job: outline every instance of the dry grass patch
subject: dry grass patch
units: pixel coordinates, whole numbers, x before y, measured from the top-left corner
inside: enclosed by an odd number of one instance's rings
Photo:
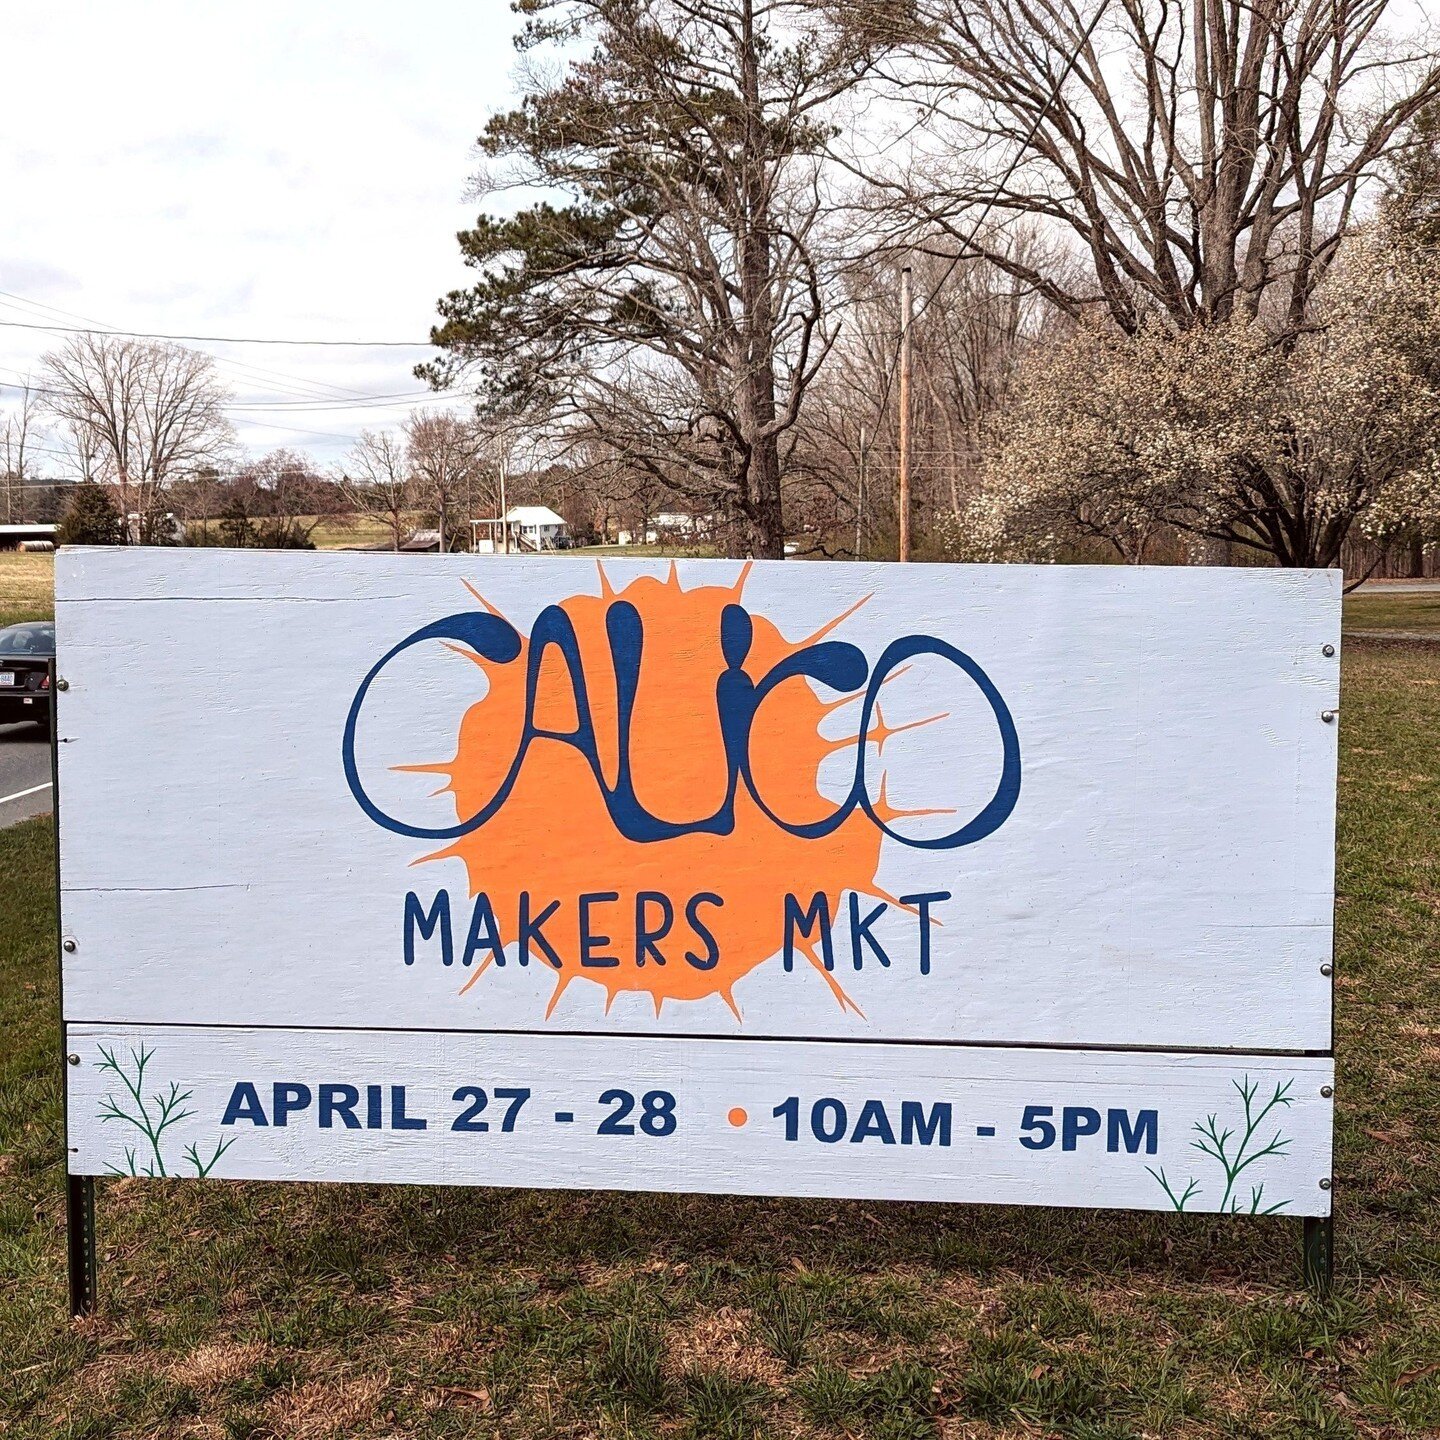
[[[200,1345],[168,1367],[166,1373],[172,1381],[196,1390],[212,1390],[230,1385],[253,1374],[269,1354],[269,1347],[259,1342],[236,1342],[219,1341]]]
[[[328,1440],[332,1437],[351,1437],[387,1426],[386,1403],[390,1388],[389,1376],[364,1375],[313,1380],[282,1391],[270,1402],[269,1413],[278,1434],[289,1440]]]
[[[666,1337],[667,1367],[676,1378],[697,1370],[718,1370],[732,1379],[776,1386],[785,1376],[785,1365],[756,1337],[754,1310],[732,1306],[722,1306],[716,1310],[699,1313],[670,1327]]]

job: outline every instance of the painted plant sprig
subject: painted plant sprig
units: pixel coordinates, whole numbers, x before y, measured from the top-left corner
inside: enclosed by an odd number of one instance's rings
[[[108,1092],[101,1103],[100,1115],[101,1121],[116,1121],[133,1127],[143,1135],[149,1154],[142,1162],[134,1146],[125,1146],[126,1167],[108,1166],[110,1173],[117,1175],[164,1177],[168,1175],[161,1142],[166,1131],[196,1113],[185,1107],[194,1093],[172,1081],[167,1091],[157,1091],[147,1098],[144,1093],[145,1072],[155,1053],[142,1044],[138,1049],[131,1048],[128,1068],[118,1059],[115,1051],[101,1045],[99,1069],[113,1073],[127,1092],[118,1099]],[[183,1155],[201,1179],[208,1175],[220,1158],[234,1141],[234,1136],[219,1141],[209,1160],[203,1160],[194,1142],[186,1146]]]
[[[1219,1164],[1226,1180],[1218,1211],[1223,1213],[1274,1214],[1284,1208],[1288,1201],[1264,1205],[1264,1182],[1251,1186],[1248,1204],[1235,1192],[1241,1173],[1260,1160],[1285,1153],[1292,1142],[1278,1127],[1272,1139],[1251,1148],[1268,1117],[1276,1110],[1287,1108],[1293,1103],[1293,1079],[1277,1082],[1269,1098],[1260,1102],[1260,1082],[1251,1082],[1248,1075],[1231,1082],[1242,1100],[1243,1124],[1222,1129],[1215,1112],[1191,1126],[1200,1138],[1190,1143],[1192,1148]],[[1198,1180],[1191,1176],[1183,1190],[1178,1192],[1163,1170],[1146,1168],[1164,1191],[1176,1211],[1183,1211],[1191,1199],[1203,1192]]]

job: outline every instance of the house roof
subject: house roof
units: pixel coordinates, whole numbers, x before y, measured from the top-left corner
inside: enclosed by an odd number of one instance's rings
[[[519,506],[508,510],[506,517],[508,522],[528,527],[539,526],[564,526],[565,522],[562,517],[546,506]]]

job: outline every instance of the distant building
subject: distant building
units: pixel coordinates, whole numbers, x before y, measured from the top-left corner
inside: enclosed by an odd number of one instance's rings
[[[53,524],[0,524],[0,550],[13,550],[31,547],[44,548],[53,548],[56,542],[57,526]]]
[[[653,516],[644,532],[619,529],[616,542],[621,545],[693,543],[708,538],[714,528],[715,518],[712,514],[693,515],[683,512],[661,512]]]
[[[698,539],[708,535],[714,525],[714,516],[709,514],[695,515],[683,512],[660,512],[653,517],[652,529],[647,532],[647,540],[652,543],[657,538],[673,538]]]
[[[184,527],[173,513],[168,512],[152,516],[147,523],[146,518],[138,512],[130,512],[126,518],[126,531],[129,544],[180,545],[186,544],[186,536]]]
[[[567,524],[561,516],[546,506],[518,506],[509,510],[505,517],[513,542],[519,540],[520,548],[537,550],[566,548],[569,539]]]

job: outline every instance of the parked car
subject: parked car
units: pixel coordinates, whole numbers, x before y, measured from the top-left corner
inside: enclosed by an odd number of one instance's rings
[[[50,717],[50,665],[55,653],[55,629],[52,622],[21,622],[0,631],[0,724],[31,720],[48,726]]]

